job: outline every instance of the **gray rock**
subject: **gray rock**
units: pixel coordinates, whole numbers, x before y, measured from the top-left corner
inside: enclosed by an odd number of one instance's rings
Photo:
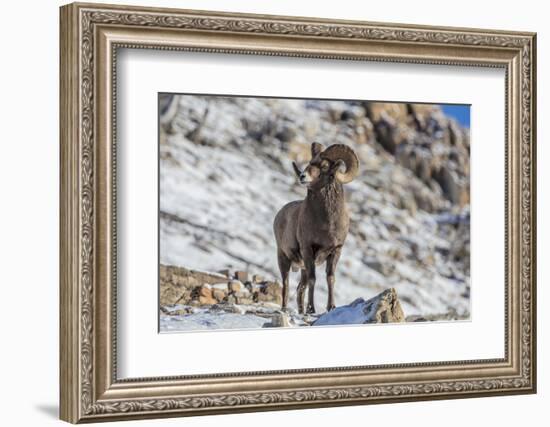
[[[224,299],[224,303],[231,304],[237,304],[237,298],[233,295],[229,295]]]
[[[223,270],[219,270],[218,273],[228,278],[230,277],[230,270],[228,269],[221,269]]]
[[[275,134],[275,137],[280,140],[278,141],[285,142],[289,142],[295,138],[296,136],[296,129],[288,126],[285,126]]]
[[[236,303],[238,304],[249,305],[254,303],[253,299],[249,296],[236,296]]]
[[[273,316],[271,322],[269,323],[264,324],[264,327],[290,327],[290,319],[288,314],[284,312],[280,311],[273,314]]]
[[[385,276],[389,275],[391,271],[391,266],[387,263],[385,263],[375,258],[368,258],[364,260],[363,259],[363,263],[370,268]]]

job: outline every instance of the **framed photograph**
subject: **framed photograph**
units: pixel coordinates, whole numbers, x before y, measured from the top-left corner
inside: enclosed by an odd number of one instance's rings
[[[536,236],[535,128],[536,36],[529,33],[87,4],[73,4],[61,7],[61,220],[60,347],[61,418],[72,423],[99,421],[528,393],[536,392]]]

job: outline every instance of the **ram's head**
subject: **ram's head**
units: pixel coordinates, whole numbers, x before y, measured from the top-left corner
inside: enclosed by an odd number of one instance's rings
[[[293,167],[300,183],[312,188],[321,188],[332,183],[336,180],[342,184],[346,184],[355,179],[359,171],[359,163],[356,153],[349,147],[342,144],[334,144],[325,149],[322,144],[314,142],[311,146],[311,159],[309,163],[302,172],[295,162],[293,162]]]

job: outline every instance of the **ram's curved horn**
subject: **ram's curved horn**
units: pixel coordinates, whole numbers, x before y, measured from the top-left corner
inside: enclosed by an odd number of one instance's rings
[[[334,162],[340,160],[344,162],[346,168],[345,172],[338,170],[335,175],[338,180],[343,184],[349,183],[356,178],[359,172],[359,161],[353,149],[343,144],[335,144],[330,146],[324,151],[321,153],[321,157]]]

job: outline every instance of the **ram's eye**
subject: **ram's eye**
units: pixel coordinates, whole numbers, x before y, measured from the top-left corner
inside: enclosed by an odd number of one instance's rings
[[[330,167],[330,163],[327,160],[323,160],[321,163],[321,169],[323,172],[327,172],[328,171]]]

